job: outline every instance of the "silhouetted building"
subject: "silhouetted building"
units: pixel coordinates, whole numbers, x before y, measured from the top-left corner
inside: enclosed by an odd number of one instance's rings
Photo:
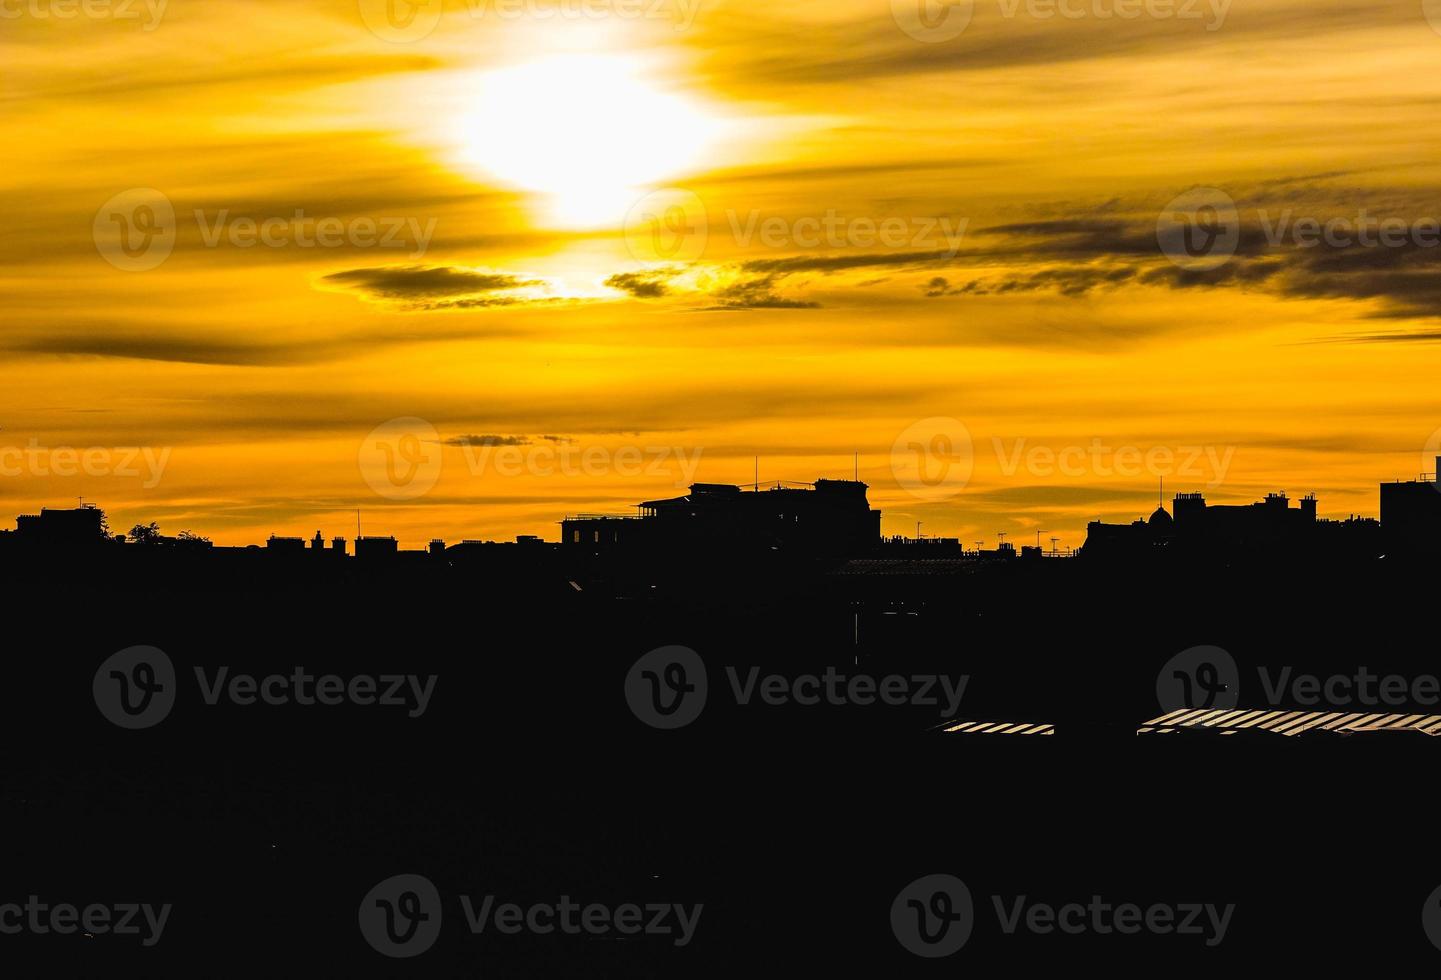
[[[280,537],[273,535],[268,539],[266,547],[268,552],[280,554],[303,554],[305,550],[305,540],[297,537]]]
[[[1174,516],[1159,505],[1148,518],[1124,525],[1090,522],[1082,556],[1088,558],[1138,558],[1180,548],[1189,554],[1206,553],[1225,555],[1316,545],[1316,499],[1310,494],[1292,508],[1286,493],[1270,493],[1260,502],[1242,505],[1209,505],[1201,493],[1178,493],[1173,500]]]
[[[1387,547],[1401,552],[1433,551],[1441,547],[1441,481],[1441,457],[1437,457],[1438,472],[1422,475],[1415,481],[1381,483],[1380,488],[1380,520]]]
[[[1353,559],[1376,558],[1381,552],[1381,523],[1369,518],[1352,517],[1343,521],[1318,519],[1315,495],[1306,495],[1294,509],[1285,493],[1270,493],[1260,502],[1242,505],[1209,505],[1201,493],[1180,493],[1173,498],[1173,516],[1160,507],[1147,519],[1124,525],[1091,522],[1081,556],[1091,560],[1135,560],[1166,555],[1228,560],[1249,555],[1294,555],[1344,557]]]
[[[92,505],[86,505],[75,509],[42,509],[39,515],[17,516],[15,540],[23,546],[45,548],[66,548],[92,546],[110,541],[106,528],[104,511]]]
[[[362,559],[373,559],[394,556],[398,553],[398,543],[394,537],[388,536],[386,537],[361,537],[357,539],[355,551],[356,557]]]
[[[735,485],[695,484],[685,496],[643,502],[638,517],[582,516],[562,521],[562,543],[600,549],[687,551],[699,556],[720,551],[777,551],[800,556],[839,556],[872,550],[880,541],[880,511],[870,509],[864,482],[822,479],[803,488],[783,487],[747,492]]]
[[[893,536],[884,540],[877,550],[877,557],[886,558],[949,559],[959,559],[967,556],[959,539],[938,537],[910,538],[899,536]]]
[[[1146,519],[1139,519],[1129,524],[1112,524],[1096,521],[1088,523],[1087,539],[1080,551],[1081,556],[1089,559],[1142,558],[1169,544],[1175,535],[1176,521],[1161,505]],[[1202,494],[1182,494],[1177,496],[1173,505],[1178,516],[1186,514],[1192,522],[1206,510]]]

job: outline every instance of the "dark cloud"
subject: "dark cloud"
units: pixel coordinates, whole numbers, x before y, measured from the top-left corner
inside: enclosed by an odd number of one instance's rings
[[[810,271],[826,273],[865,268],[877,268],[895,266],[921,267],[954,261],[957,253],[952,250],[826,255],[801,255],[772,259],[753,260],[742,262],[739,267],[743,272],[768,274],[775,273],[787,274]]]
[[[668,294],[668,281],[684,271],[676,268],[666,268],[641,272],[625,273],[618,273],[606,279],[603,285],[624,291],[638,298],[658,298]]]
[[[510,274],[485,272],[469,269],[441,266],[411,266],[366,268],[343,271],[324,276],[322,281],[360,290],[374,296],[390,299],[422,299],[463,296],[507,290],[540,284],[539,280],[526,280]]]
[[[327,360],[344,352],[343,344],[337,340],[300,341],[269,343],[251,343],[197,336],[171,335],[140,335],[119,333],[93,332],[84,334],[20,337],[0,342],[0,349],[17,354],[29,354],[127,359],[179,363],[243,366],[270,366]]]
[[[782,297],[775,292],[775,287],[782,277],[766,276],[758,278],[739,281],[715,291],[713,295],[718,302],[717,309],[813,309],[819,307],[819,303]]]
[[[1416,3],[1403,0],[1336,0],[1323,5],[1302,3],[1250,4],[1215,4],[1204,1],[1187,7],[1188,16],[1055,18],[1006,17],[1001,6],[976,3],[972,23],[962,36],[943,43],[920,43],[905,35],[879,5],[874,15],[831,24],[810,31],[816,42],[799,49],[794,44],[794,26],[781,21],[753,21],[735,29],[734,52],[749,83],[762,87],[778,84],[851,85],[871,79],[902,78],[949,72],[982,72],[1011,67],[1064,65],[1068,63],[1167,54],[1182,46],[1195,57],[1217,56],[1243,36],[1251,47],[1262,47],[1295,38],[1315,38],[1417,23]]]
[[[449,446],[464,447],[496,447],[532,445],[532,439],[523,436],[487,435],[468,435],[445,438],[442,443]]]

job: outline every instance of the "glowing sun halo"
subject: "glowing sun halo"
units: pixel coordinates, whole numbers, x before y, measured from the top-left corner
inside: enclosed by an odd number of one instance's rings
[[[545,196],[550,220],[564,226],[590,226],[618,220],[647,187],[677,176],[702,159],[719,134],[720,124],[691,99],[660,90],[644,76],[638,66],[619,56],[563,54],[479,75],[474,107],[462,118],[459,139],[463,164],[508,185]]]

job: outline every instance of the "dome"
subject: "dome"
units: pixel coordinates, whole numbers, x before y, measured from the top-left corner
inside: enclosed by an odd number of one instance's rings
[[[1163,507],[1159,506],[1151,515],[1148,520],[1149,526],[1170,526],[1174,522],[1171,516]]]

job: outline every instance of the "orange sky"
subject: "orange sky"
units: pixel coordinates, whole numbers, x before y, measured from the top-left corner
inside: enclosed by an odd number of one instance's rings
[[[0,5],[0,133],[8,164],[0,173],[4,386],[0,390],[0,513],[15,514],[85,498],[106,507],[117,530],[142,520],[242,544],[279,534],[353,535],[355,516],[404,543],[556,533],[559,518],[673,494],[688,481],[748,483],[759,455],[762,481],[850,476],[855,452],[886,532],[1029,541],[1038,531],[1078,546],[1088,519],[1129,519],[1153,509],[1159,484],[1229,502],[1316,491],[1323,516],[1376,512],[1376,482],[1419,472],[1441,420],[1435,373],[1441,295],[1436,110],[1441,90],[1441,4],[1224,0],[979,0],[952,7],[885,0],[744,4],[718,0],[474,0],[458,2],[250,0],[84,5],[21,0]],[[1186,191],[1233,201],[1235,236],[1210,269],[1162,254],[1156,228]],[[1332,225],[1330,241],[1306,244],[1305,221]],[[1363,230],[1390,221],[1393,241],[1367,245]]]

